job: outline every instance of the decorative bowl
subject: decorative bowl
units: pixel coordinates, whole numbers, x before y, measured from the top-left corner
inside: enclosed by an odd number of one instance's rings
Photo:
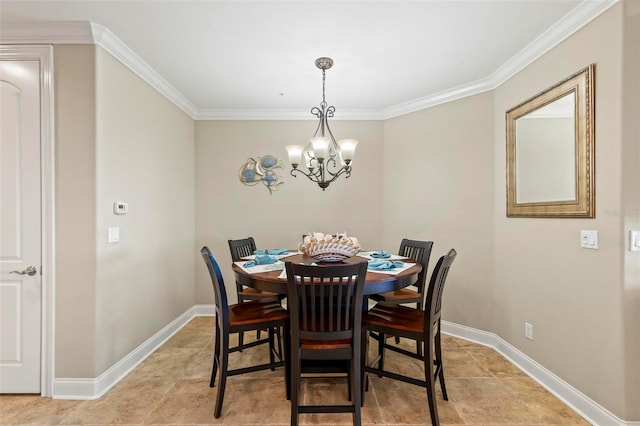
[[[347,237],[344,233],[337,236],[327,235],[320,233],[312,233],[304,237],[304,242],[299,245],[300,251],[315,259],[320,262],[340,262],[353,256],[358,253],[361,249],[356,237]]]

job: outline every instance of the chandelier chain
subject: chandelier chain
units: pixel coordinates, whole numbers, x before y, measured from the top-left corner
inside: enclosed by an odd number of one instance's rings
[[[325,76],[326,70],[324,69],[322,69],[322,101],[321,105],[323,106],[323,110],[326,106],[325,95]]]

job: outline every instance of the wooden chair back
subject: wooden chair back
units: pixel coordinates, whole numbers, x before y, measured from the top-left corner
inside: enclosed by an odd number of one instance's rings
[[[367,267],[367,262],[353,264],[325,266],[314,266],[285,262],[288,280],[288,307],[290,314],[293,347],[301,341],[328,341],[351,340],[350,346],[360,344],[361,323],[364,285]]]
[[[440,321],[442,302],[442,297],[445,283],[451,266],[457,255],[456,249],[450,249],[448,253],[440,258],[437,263],[432,274],[428,289],[424,294],[425,300],[423,304],[425,312],[425,331],[432,329],[433,324]]]
[[[201,254],[209,272],[212,282],[215,299],[215,310],[220,324],[228,324],[229,320],[228,304],[228,300],[223,277],[219,266],[217,262],[208,247],[204,246],[201,250]]]
[[[231,255],[233,261],[252,255],[256,249],[256,245],[255,241],[253,237],[249,237],[242,239],[228,240],[229,247]]]
[[[402,256],[405,256],[415,261],[421,265],[422,269],[415,284],[414,284],[418,289],[418,293],[423,293],[425,285],[430,257],[433,245],[433,241],[422,241],[403,238],[401,242],[398,254]]]

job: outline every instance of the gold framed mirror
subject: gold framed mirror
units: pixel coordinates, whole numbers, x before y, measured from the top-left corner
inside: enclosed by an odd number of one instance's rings
[[[595,110],[594,85],[595,63],[506,112],[507,166],[507,217],[574,218],[595,218],[595,213],[595,127]]]

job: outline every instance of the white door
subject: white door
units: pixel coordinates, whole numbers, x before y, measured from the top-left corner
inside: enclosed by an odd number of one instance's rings
[[[0,393],[40,393],[41,349],[41,238],[40,119],[40,61],[20,61],[2,60],[0,64],[0,184],[1,188],[0,207]]]

